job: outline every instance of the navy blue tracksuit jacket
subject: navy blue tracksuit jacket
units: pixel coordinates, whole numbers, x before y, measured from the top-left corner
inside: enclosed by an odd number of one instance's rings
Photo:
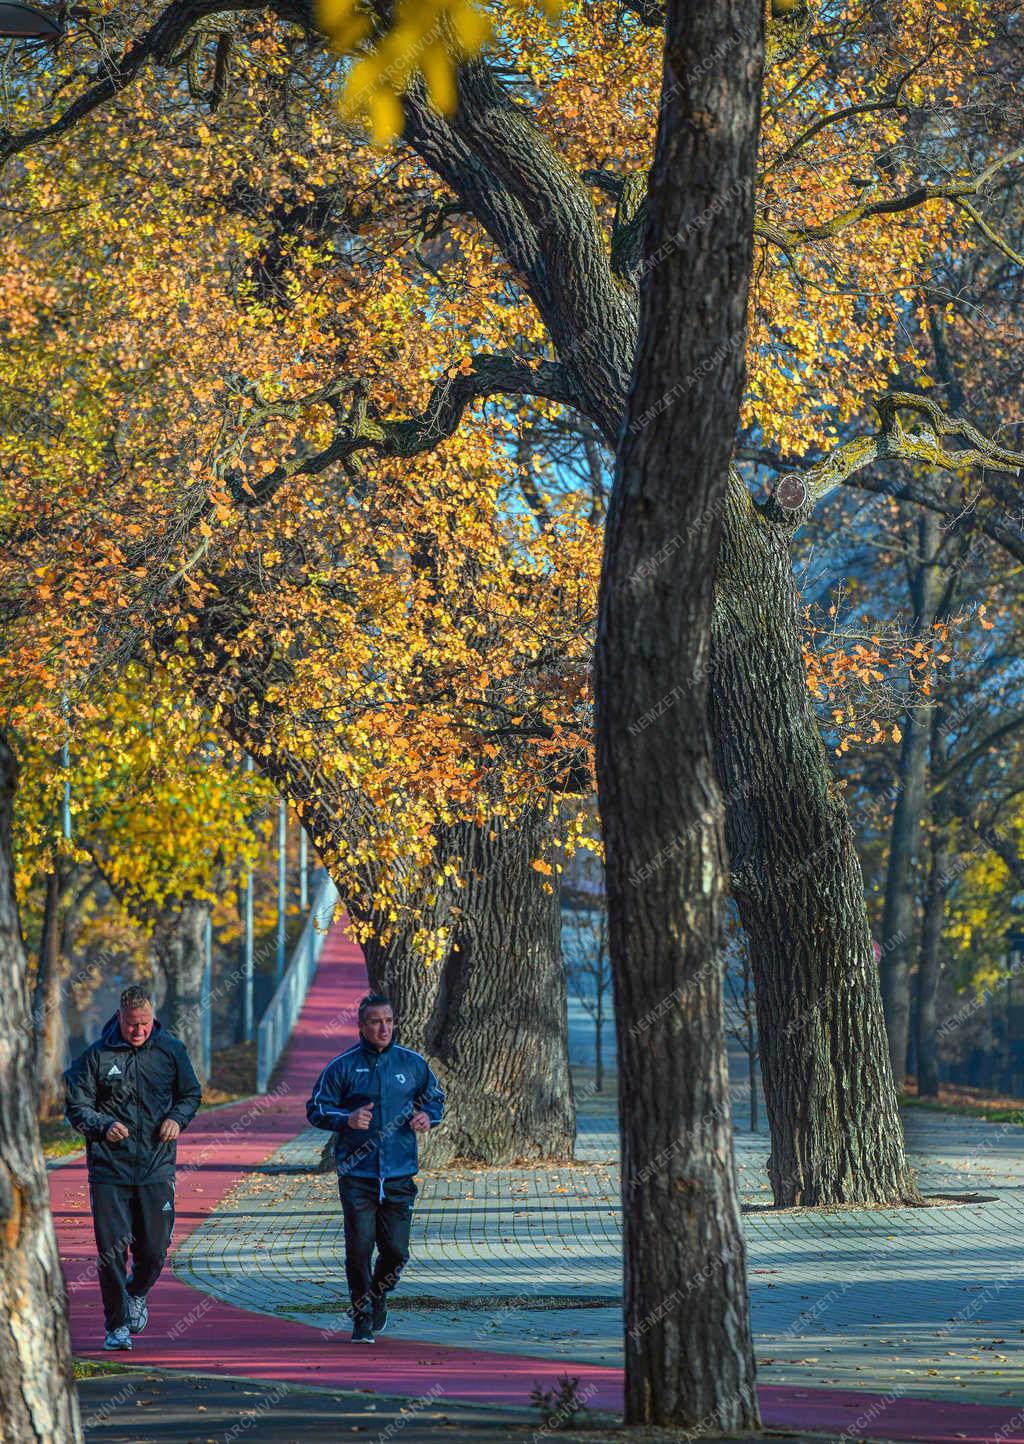
[[[378,1178],[382,1189],[384,1179],[414,1175],[418,1168],[417,1136],[408,1123],[414,1111],[423,1110],[434,1127],[442,1120],[445,1094],[423,1056],[392,1041],[384,1050],[378,1050],[361,1040],[331,1061],[320,1074],[306,1109],[308,1121],[315,1127],[336,1131],[335,1157],[339,1177],[350,1175]],[[367,1131],[348,1127],[348,1114],[370,1103],[374,1105],[371,1125]]]

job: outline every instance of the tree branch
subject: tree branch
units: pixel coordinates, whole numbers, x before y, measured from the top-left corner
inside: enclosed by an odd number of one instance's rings
[[[545,360],[533,363],[516,357],[484,354],[474,357],[467,370],[437,378],[424,412],[410,418],[375,418],[371,413],[367,387],[358,377],[339,377],[315,391],[299,398],[268,402],[255,387],[246,392],[253,403],[247,423],[232,449],[237,455],[259,423],[270,418],[299,420],[316,405],[328,406],[334,415],[334,432],[326,446],[305,445],[253,484],[221,463],[219,473],[232,500],[246,509],[267,504],[288,481],[300,475],[316,475],[337,464],[353,475],[356,455],[367,450],[379,456],[411,457],[431,449],[454,433],[469,403],[493,395],[534,395],[576,406],[576,394],[563,365]],[[176,516],[155,542],[144,542],[129,553],[126,565],[134,571],[144,567],[148,573],[170,566],[185,540],[213,514],[218,504],[205,483],[186,492]],[[158,587],[159,596],[190,572],[210,549],[209,527],[191,555]]]
[[[1024,146],[993,159],[977,176],[964,177],[944,184],[923,184],[900,196],[879,200],[863,199],[857,204],[816,225],[789,227],[761,216],[755,221],[755,234],[788,251],[808,241],[830,239],[864,220],[877,215],[901,213],[937,199],[946,199],[959,203],[965,198],[982,195],[984,187],[998,170],[1024,157]]]
[[[964,505],[952,502],[932,490],[922,478],[905,478],[898,482],[862,473],[846,478],[851,486],[879,495],[890,495],[896,500],[907,501],[939,514],[951,522],[964,515]],[[1024,562],[1024,528],[1010,526],[992,517],[976,514],[978,527],[981,532],[1019,562]]]
[[[962,198],[957,201],[958,206],[969,216],[973,223],[990,242],[1004,255],[1018,266],[1024,267],[1024,254],[1017,251],[994,229],[971,203]]]
[[[266,0],[174,0],[151,27],[128,47],[117,62],[102,61],[94,72],[89,87],[54,121],[16,133],[0,132],[0,167],[14,155],[44,140],[57,138],[130,85],[147,62],[163,65],[175,64],[176,52],[191,29],[199,22],[214,14],[266,10]]]
[[[402,137],[459,199],[465,211],[474,216],[522,279],[541,315],[547,314],[554,302],[536,231],[522,205],[480,156],[460,137],[444,117],[429,103],[422,77],[415,77],[404,95],[405,128]]]
[[[474,357],[468,368],[436,379],[425,410],[417,416],[400,419],[375,419],[370,413],[366,386],[353,378],[342,378],[301,399],[269,403],[256,400],[254,418],[297,418],[316,404],[330,405],[336,417],[335,434],[326,447],[305,447],[262,479],[246,493],[239,490],[235,498],[248,505],[264,505],[288,479],[301,474],[314,475],[367,449],[381,456],[408,458],[432,449],[455,432],[468,405],[475,400],[494,395],[533,395],[574,405],[577,398],[562,364],[544,360],[532,364],[517,357],[486,354]],[[346,397],[350,406],[345,414]]]
[[[524,104],[514,103],[484,60],[476,58],[458,70],[458,107],[452,124],[457,134],[520,204],[536,236],[546,272],[550,300],[540,310],[558,352],[578,383],[584,412],[598,422],[608,439],[614,442],[632,369],[636,329],[636,288],[614,275],[589,187],[560,154]]]
[[[944,767],[939,775],[939,780],[933,789],[934,794],[942,792],[946,787],[1005,738],[1024,726],[1024,714],[1016,714],[1007,719],[970,747],[966,749],[954,760]]]
[[[858,437],[836,448],[819,463],[801,472],[793,472],[781,477],[761,511],[767,520],[798,526],[807,520],[818,502],[853,475],[883,458],[920,461],[935,469],[956,471],[966,466],[981,465],[993,470],[1019,474],[1024,464],[1024,456],[995,445],[963,417],[947,417],[935,403],[926,398],[908,393],[892,393],[873,402],[881,424],[876,435]],[[908,410],[923,419],[919,431],[905,431],[898,413]],[[942,438],[958,438],[967,444],[959,449],[948,451],[943,448]],[[1021,549],[1013,553],[1024,558],[1024,532],[1015,543]],[[879,486],[878,490],[894,490],[888,486]]]

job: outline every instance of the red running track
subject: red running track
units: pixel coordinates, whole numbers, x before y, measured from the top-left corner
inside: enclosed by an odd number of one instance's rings
[[[570,1368],[592,1408],[622,1411],[622,1372],[617,1368],[405,1341],[390,1334],[379,1338],[371,1351],[350,1346],[346,1336],[275,1316],[251,1312],[218,1301],[175,1279],[168,1268],[150,1296],[150,1323],[129,1357],[136,1365],[417,1397],[437,1388],[445,1398],[525,1407],[535,1382],[550,1388]],[[363,956],[338,923],[327,938],[316,975],[289,1046],[282,1077],[272,1094],[198,1116],[179,1142],[174,1247],[192,1232],[242,1177],[306,1127],[305,1102],[321,1066],[356,1038],[355,1003],[368,987]],[[761,1386],[759,1392],[764,1423],[774,1428],[847,1432],[847,1437],[979,1443],[997,1437],[1004,1444],[1024,1444],[1024,1413],[1011,1408],[905,1399],[843,1391]],[[101,1357],[103,1332],[84,1158],[50,1172],[51,1200],[68,1290],[73,1347],[77,1356]]]

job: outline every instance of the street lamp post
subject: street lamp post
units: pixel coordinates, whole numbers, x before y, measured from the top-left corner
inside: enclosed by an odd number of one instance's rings
[[[286,940],[286,891],[287,869],[287,806],[283,797],[279,804],[278,843],[278,880],[276,968],[275,981],[279,984],[285,972]]]
[[[0,3],[0,38],[25,39],[55,39],[63,33],[61,26],[44,13],[32,6],[15,0],[8,0],[8,3]]]
[[[252,1039],[254,1028],[254,920],[253,897],[254,883],[253,870],[251,865],[246,868],[244,889],[242,961],[243,999],[243,1039],[247,1042]],[[243,766],[245,772],[253,772],[253,762],[250,754],[245,754]]]
[[[1024,926],[1017,910],[1024,901],[1024,894],[1017,894],[1012,901],[1015,912],[1013,920],[1005,935],[1007,950],[1007,968],[1005,1022],[1005,1039],[1007,1078],[1007,1091],[1015,1092],[1018,1085],[1016,1069],[1016,1039],[1014,1031],[1014,985],[1016,977],[1021,971],[1024,960]]]

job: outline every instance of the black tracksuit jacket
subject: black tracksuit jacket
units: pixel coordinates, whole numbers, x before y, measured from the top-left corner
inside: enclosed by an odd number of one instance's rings
[[[137,1048],[122,1038],[116,1013],[106,1024],[98,1041],[89,1046],[65,1073],[66,1120],[86,1138],[89,1182],[133,1186],[174,1182],[177,1144],[158,1140],[160,1123],[170,1117],[183,1129],[193,1120],[201,1101],[201,1089],[184,1045],[156,1021],[149,1039]],[[116,1120],[126,1124],[130,1136],[116,1143],[107,1143],[105,1133]]]

